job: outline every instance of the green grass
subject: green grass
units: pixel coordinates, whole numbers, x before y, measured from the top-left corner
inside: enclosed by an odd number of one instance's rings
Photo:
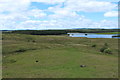
[[[99,34],[120,34],[120,32],[106,32],[104,33],[96,33]]]
[[[6,78],[117,78],[118,76],[118,57],[117,59],[118,53],[118,39],[103,39],[75,38],[64,36],[46,36],[34,35],[14,34],[3,34],[3,77]],[[109,48],[112,50],[113,54],[108,54],[102,53],[98,50],[104,45],[104,43],[107,43]],[[82,68],[81,69],[80,65],[86,65],[86,67]],[[95,44],[97,46],[95,47],[90,47]],[[36,60],[38,61],[36,64]]]

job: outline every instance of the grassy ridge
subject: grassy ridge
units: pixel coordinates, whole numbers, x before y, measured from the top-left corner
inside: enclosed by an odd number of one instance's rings
[[[99,39],[79,38],[73,38],[65,36],[44,36],[34,35],[16,34],[3,34],[3,77],[6,78],[77,78],[113,78],[118,77],[118,58],[117,60],[118,52],[118,39]],[[102,53],[98,50],[105,44],[103,43],[107,43],[110,49],[112,50],[113,54],[108,54]],[[81,68],[80,65],[86,65],[86,67],[85,68]],[[90,47],[95,44],[97,46],[95,47]],[[37,63],[35,62],[38,61]]]

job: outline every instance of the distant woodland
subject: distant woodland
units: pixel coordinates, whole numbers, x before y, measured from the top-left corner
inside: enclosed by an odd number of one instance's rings
[[[21,30],[7,31],[3,31],[3,33],[13,33],[24,34],[37,35],[63,35],[69,33],[100,33],[113,32],[119,32],[120,30],[120,29],[68,29],[66,30]]]

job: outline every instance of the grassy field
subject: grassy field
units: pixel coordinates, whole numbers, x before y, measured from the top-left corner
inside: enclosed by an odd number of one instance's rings
[[[66,36],[45,36],[35,35],[15,34],[3,34],[3,78],[117,78],[118,76],[118,39],[98,39],[80,38],[74,38]],[[112,52],[112,54],[104,53],[100,52],[100,50],[106,43],[107,45]],[[80,65],[86,65],[86,67],[80,67]]]
[[[120,32],[106,32],[104,33],[96,33],[99,34],[120,34]]]

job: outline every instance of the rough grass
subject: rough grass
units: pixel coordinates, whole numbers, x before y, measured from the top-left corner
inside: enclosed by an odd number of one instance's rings
[[[104,33],[96,33],[99,34],[120,34],[120,32],[106,32]]]
[[[118,76],[118,57],[117,59],[118,53],[118,39],[99,39],[79,38],[73,38],[65,36],[42,36],[38,35],[10,34],[3,34],[3,39],[4,37],[3,44],[3,77],[6,78],[117,78]],[[99,49],[105,44],[103,43],[107,43],[109,48],[111,49],[113,54],[105,54],[100,52]],[[86,67],[82,68],[81,69],[80,65],[86,65]],[[90,47],[95,44],[98,46],[94,47]],[[23,49],[26,51],[21,51],[21,49]],[[36,60],[38,61],[36,64]]]

